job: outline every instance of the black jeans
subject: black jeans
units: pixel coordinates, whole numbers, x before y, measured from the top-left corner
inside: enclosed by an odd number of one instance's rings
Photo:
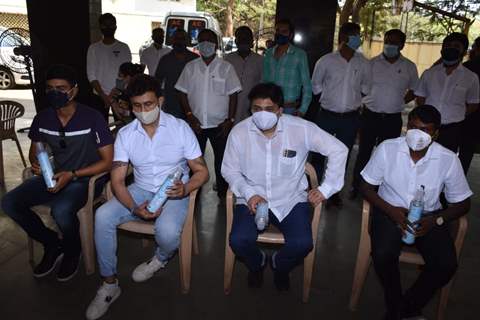
[[[43,244],[46,248],[61,245],[66,256],[78,256],[81,250],[79,234],[79,222],[77,216],[77,212],[86,204],[88,193],[88,178],[81,178],[76,181],[72,181],[56,194],[48,192],[46,186],[42,177],[37,176],[27,180],[4,196],[1,203],[3,211],[25,230],[28,236]],[[64,238],[60,241],[56,232],[46,227],[38,215],[30,209],[32,206],[45,204],[51,206],[51,214]],[[97,180],[96,189],[96,195],[100,193],[107,178]]]
[[[416,238],[415,245],[426,263],[414,284],[402,295],[399,266],[399,258],[403,244],[401,231],[395,223],[385,214],[377,208],[372,209],[370,232],[371,237],[372,257],[375,270],[384,289],[384,295],[387,311],[387,319],[399,319],[400,314],[406,315],[418,312],[429,302],[436,292],[450,281],[457,269],[457,262],[455,246],[447,226],[436,226],[424,236]]]
[[[365,108],[361,116],[359,146],[359,150],[355,164],[353,174],[353,188],[358,189],[360,182],[360,173],[368,162],[374,147],[385,140],[399,137],[401,135],[402,123],[401,113],[387,114],[373,112],[366,108]]]
[[[446,148],[456,153],[457,153],[461,140],[463,125],[463,121],[461,122],[454,123],[443,125],[441,125],[439,132],[439,136],[437,142]]]
[[[465,174],[467,173],[474,155],[475,150],[475,146],[480,143],[480,109],[475,112],[467,116],[463,124],[460,144],[459,149],[459,157],[463,167]]]
[[[227,138],[221,135],[221,129],[217,127],[216,128],[202,129],[201,133],[196,135],[199,142],[202,153],[205,152],[207,140],[211,143],[214,155],[214,166],[216,178],[217,190],[217,194],[222,197],[227,193],[228,185],[221,174],[221,167],[225,150]]]

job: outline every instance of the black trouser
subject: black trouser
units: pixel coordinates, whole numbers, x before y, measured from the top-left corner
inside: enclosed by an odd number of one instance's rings
[[[456,271],[457,265],[456,250],[447,225],[441,226],[436,226],[424,236],[416,238],[415,245],[426,263],[413,286],[402,295],[399,267],[399,258],[403,244],[401,231],[398,227],[390,218],[377,208],[373,208],[372,212],[370,233],[371,237],[372,257],[375,270],[384,289],[384,294],[387,310],[387,319],[399,319],[400,314],[406,315],[418,312],[429,302],[436,292],[450,281]]]
[[[221,129],[217,127],[216,128],[202,129],[201,133],[196,135],[199,142],[202,153],[205,152],[207,140],[211,143],[214,155],[214,165],[216,178],[217,190],[217,194],[220,196],[224,196],[228,188],[228,185],[221,174],[221,167],[225,150],[227,138],[221,135]]]
[[[390,114],[373,112],[366,108],[365,108],[361,117],[359,141],[359,150],[355,164],[353,174],[353,188],[358,189],[360,181],[360,173],[368,162],[370,158],[373,148],[385,140],[399,137],[401,135],[402,125],[402,120],[401,113],[396,113]]]
[[[453,123],[449,124],[441,125],[439,132],[439,136],[437,142],[446,148],[449,149],[455,153],[457,153],[460,144],[463,124],[463,120],[462,122]]]
[[[317,114],[316,120],[315,122],[320,128],[333,135],[347,146],[349,153],[353,146],[358,132],[360,116],[358,111],[343,113],[335,113],[322,109]],[[320,182],[324,174],[325,161],[325,157],[318,153],[312,153],[312,164],[315,168],[315,169]],[[348,157],[347,159],[347,167],[348,165]]]
[[[463,123],[460,146],[459,147],[459,157],[463,167],[465,174],[467,173],[474,155],[475,150],[475,146],[480,143],[480,109],[467,117]]]

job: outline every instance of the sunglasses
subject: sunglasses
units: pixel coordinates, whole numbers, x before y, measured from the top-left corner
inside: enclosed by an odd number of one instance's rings
[[[65,130],[66,129],[62,128],[59,130],[59,134],[61,138],[59,144],[62,149],[65,149],[67,147],[65,139]]]

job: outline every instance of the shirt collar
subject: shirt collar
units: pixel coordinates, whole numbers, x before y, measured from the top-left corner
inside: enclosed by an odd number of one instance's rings
[[[377,58],[378,59],[382,60],[390,64],[390,63],[386,58],[383,53],[382,53],[378,55]],[[404,56],[400,53],[399,57],[392,65],[396,64],[404,60]]]
[[[164,118],[166,117],[164,112],[161,109],[160,111],[160,120],[157,128],[158,130],[158,127],[166,127],[167,125],[167,120]],[[135,126],[135,130],[143,134],[144,133],[146,133],[141,123],[138,119],[133,120],[136,121]]]

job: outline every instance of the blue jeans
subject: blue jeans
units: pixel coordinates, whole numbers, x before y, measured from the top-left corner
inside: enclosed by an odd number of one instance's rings
[[[313,247],[311,224],[312,213],[309,203],[298,203],[287,216],[280,223],[270,210],[269,217],[270,223],[277,227],[282,233],[285,239],[285,243],[277,253],[273,262],[276,269],[280,272],[288,273],[306,257]],[[243,260],[247,266],[249,270],[253,272],[258,271],[262,268],[262,261],[263,257],[256,243],[258,232],[253,215],[246,205],[237,205],[234,212],[233,223],[230,238],[230,246],[237,257]]]
[[[77,213],[86,203],[88,194],[88,178],[83,178],[71,182],[56,194],[48,192],[46,186],[42,177],[36,176],[27,180],[17,187],[6,194],[2,200],[2,210],[9,216],[27,232],[28,236],[41,243],[46,247],[51,247],[61,245],[66,256],[78,256],[81,250],[79,234],[79,225]],[[38,215],[29,208],[37,205],[49,205],[51,208],[51,214],[62,234],[62,240],[60,241],[56,232],[46,227]],[[97,180],[96,189],[97,194],[101,191],[107,178]]]
[[[116,275],[117,271],[117,226],[130,221],[140,220],[142,219],[130,213],[130,210],[123,205],[115,198],[113,198],[98,209],[95,216],[95,241],[100,271],[101,276],[106,277]],[[188,210],[189,198],[188,196],[181,199],[168,199],[164,205],[161,214],[155,221],[155,238],[157,245],[155,254],[159,261],[167,261],[179,247],[181,234]],[[155,194],[143,189],[133,184],[127,188],[136,204],[141,204],[152,199]]]

